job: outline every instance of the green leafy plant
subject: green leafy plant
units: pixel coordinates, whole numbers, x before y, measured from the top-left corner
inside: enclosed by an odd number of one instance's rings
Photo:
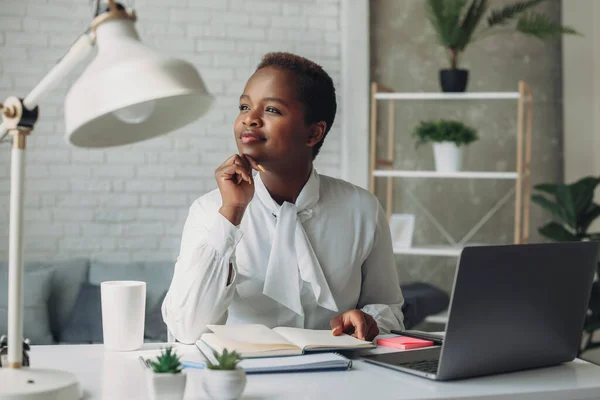
[[[449,141],[454,142],[457,146],[466,145],[478,140],[478,136],[476,130],[466,125],[459,121],[445,120],[441,120],[437,121],[421,121],[419,125],[413,130],[413,135],[417,140],[416,145],[417,147],[428,142],[440,142]]]
[[[530,197],[532,201],[551,213],[554,219],[538,229],[539,233],[548,239],[561,242],[571,242],[575,241],[600,240],[600,233],[587,232],[595,219],[600,216],[600,205],[594,202],[594,192],[598,184],[600,184],[600,179],[592,176],[587,176],[571,184],[540,184],[535,186],[536,193]],[[592,342],[593,333],[600,328],[600,283],[598,279],[600,275],[600,265],[599,263],[595,280],[592,286],[591,295],[583,329],[587,337],[580,350],[581,352],[595,348],[600,348],[600,342]]]
[[[207,368],[213,370],[235,370],[241,358],[240,354],[235,351],[229,352],[225,348],[222,353],[218,354],[215,350],[213,353],[217,361],[216,365],[209,361],[207,361]]]
[[[180,373],[182,369],[180,358],[172,348],[173,347],[168,347],[160,352],[156,359],[150,361],[150,365],[152,369],[155,373],[174,373],[172,374]]]
[[[452,69],[457,69],[459,58],[469,44],[489,36],[500,33],[517,32],[543,40],[563,34],[579,34],[575,29],[553,23],[545,14],[529,11],[535,6],[546,0],[533,0],[519,1],[488,12],[489,0],[426,0],[427,17],[434,28],[440,43],[447,51],[448,59]],[[486,14],[487,16],[485,27],[479,27]]]

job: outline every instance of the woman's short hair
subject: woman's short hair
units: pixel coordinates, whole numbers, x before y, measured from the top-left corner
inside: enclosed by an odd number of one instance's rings
[[[294,73],[298,79],[297,80],[299,99],[303,104],[305,109],[305,120],[307,124],[323,121],[326,123],[326,127],[323,139],[313,147],[313,159],[317,156],[323,144],[325,137],[330,130],[335,118],[337,107],[335,89],[332,79],[323,69],[320,65],[303,57],[294,54],[283,52],[272,52],[264,55],[256,70],[267,67],[273,67]]]

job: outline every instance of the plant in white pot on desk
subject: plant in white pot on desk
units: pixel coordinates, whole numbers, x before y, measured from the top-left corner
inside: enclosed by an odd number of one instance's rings
[[[459,121],[445,120],[438,121],[422,121],[415,129],[413,134],[417,141],[416,146],[431,142],[433,143],[435,167],[437,172],[456,172],[460,171],[462,165],[463,151],[464,146],[470,144],[478,139],[477,131]]]
[[[150,360],[149,364],[151,368],[148,372],[148,388],[152,400],[183,400],[186,386],[186,374],[182,372],[182,366],[179,357],[171,347],[162,350],[155,360]]]
[[[225,348],[220,355],[216,352],[213,353],[217,363],[207,361],[206,369],[203,373],[202,385],[205,391],[210,398],[214,400],[231,400],[239,398],[245,389],[246,383],[246,374],[244,370],[237,366],[242,357],[235,351],[229,352]]]

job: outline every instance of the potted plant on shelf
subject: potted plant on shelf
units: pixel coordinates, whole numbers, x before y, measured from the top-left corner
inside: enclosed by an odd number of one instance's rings
[[[477,131],[459,121],[442,120],[436,121],[422,121],[414,130],[413,135],[417,140],[416,147],[429,142],[433,142],[433,156],[435,163],[435,170],[439,172],[459,172],[462,165],[463,151],[464,146],[472,143],[478,139]]]
[[[213,352],[216,363],[207,361],[206,369],[203,373],[204,376],[202,382],[203,387],[208,396],[215,400],[231,400],[239,398],[243,392],[246,385],[246,375],[244,370],[237,366],[242,357],[235,351],[229,352],[225,348],[222,353]]]
[[[563,34],[580,34],[572,28],[553,23],[547,15],[529,10],[545,0],[532,0],[515,2],[498,9],[494,9],[488,14],[488,0],[426,0],[427,17],[434,28],[439,42],[446,50],[451,69],[441,69],[440,74],[440,81],[443,92],[465,92],[468,80],[468,70],[458,68],[460,57],[469,44],[497,33],[517,32],[543,40]],[[479,28],[481,21],[486,14],[486,22],[483,27]]]
[[[436,171],[441,172],[455,172],[460,171],[462,163],[463,146],[478,140],[477,132],[472,128],[458,121],[446,120],[440,120],[438,121],[421,121],[419,125],[414,129],[413,135],[417,140],[416,147],[429,142],[433,143],[434,158]]]
[[[600,240],[600,232],[592,233],[588,232],[591,225],[600,215],[600,205],[594,202],[594,191],[600,182],[600,178],[587,176],[571,184],[540,184],[535,186],[536,193],[530,199],[551,213],[554,220],[537,229],[542,236],[551,240],[561,242],[583,241],[592,240],[596,241]],[[600,263],[597,267],[596,276],[592,285],[591,293],[583,328],[584,337],[580,349],[580,355],[583,351],[600,348],[600,341],[593,342],[593,333],[600,328],[600,268]]]
[[[149,364],[151,368],[148,373],[148,383],[151,399],[156,400],[183,400],[186,386],[186,374],[182,372],[182,366],[179,357],[171,347],[162,350],[155,360],[150,360]]]

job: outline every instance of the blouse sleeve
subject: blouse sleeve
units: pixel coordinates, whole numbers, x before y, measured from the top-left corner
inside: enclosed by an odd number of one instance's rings
[[[171,284],[162,305],[163,318],[171,334],[182,343],[191,344],[198,340],[208,324],[224,324],[227,318],[227,310],[232,301],[236,285],[235,249],[242,236],[242,232],[221,214],[208,213],[203,206],[200,199],[191,206],[183,231],[180,253],[177,259]],[[228,285],[229,269],[230,262],[233,268],[233,276]]]
[[[402,307],[404,300],[401,290],[393,250],[390,229],[384,212],[378,200],[377,202],[377,223],[373,245],[369,254],[362,266],[362,284],[358,307],[364,312],[372,316],[377,323],[381,333],[389,333],[390,329],[404,330]]]

